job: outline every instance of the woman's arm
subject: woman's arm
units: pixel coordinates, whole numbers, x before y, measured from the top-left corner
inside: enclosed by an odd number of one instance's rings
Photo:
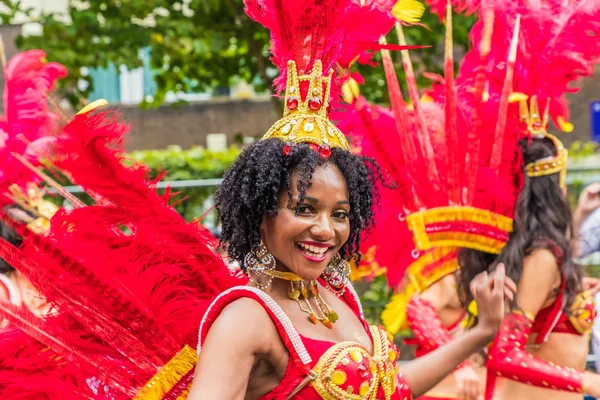
[[[518,286],[517,297],[517,304],[520,310],[516,310],[505,317],[500,331],[489,351],[487,367],[490,373],[520,382],[544,388],[574,392],[582,392],[584,372],[569,368],[558,366],[533,356],[524,350],[528,340],[534,318],[554,290],[561,278],[559,269],[554,256],[549,250],[539,249],[524,259],[523,273]]]
[[[420,358],[403,365],[400,370],[404,378],[410,386],[413,397],[417,397],[427,392],[443,379],[472,354],[482,348],[491,341],[501,324],[504,313],[504,294],[507,287],[512,289],[511,281],[505,277],[505,267],[500,263],[494,273],[489,277],[486,272],[479,275],[471,282],[471,291],[476,301],[479,312],[479,324],[464,335]]]
[[[211,327],[203,343],[188,399],[193,400],[220,400],[224,399],[241,400],[245,398],[251,371],[258,357],[270,353],[272,345],[280,337],[272,321],[262,306],[252,299],[243,298],[233,302],[225,308]]]

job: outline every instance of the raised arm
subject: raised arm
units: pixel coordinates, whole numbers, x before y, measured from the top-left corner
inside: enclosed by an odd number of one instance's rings
[[[504,314],[504,293],[510,291],[511,283],[506,280],[504,266],[500,264],[492,276],[488,276],[486,272],[479,275],[471,282],[471,291],[476,300],[479,311],[479,324],[469,332],[424,356],[403,365],[400,369],[404,378],[409,383],[414,398],[422,395],[432,388],[455,369],[472,354],[482,348],[492,340],[500,325]]]

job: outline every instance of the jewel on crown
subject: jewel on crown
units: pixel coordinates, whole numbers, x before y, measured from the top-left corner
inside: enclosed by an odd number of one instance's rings
[[[331,149],[337,147],[349,151],[349,145],[344,135],[339,130],[328,118],[329,103],[331,94],[332,70],[324,77],[321,60],[317,60],[309,74],[297,70],[296,62],[288,61],[288,70],[286,86],[284,116],[275,123],[263,137],[262,139],[277,138],[285,142],[284,149],[284,154],[289,154],[293,146],[302,143],[308,144],[324,158],[328,158],[331,154]]]

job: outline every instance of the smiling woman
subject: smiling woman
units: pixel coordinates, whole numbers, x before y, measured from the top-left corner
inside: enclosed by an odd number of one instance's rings
[[[373,160],[352,154],[345,136],[328,118],[335,82],[333,67],[337,64],[344,66],[373,47],[394,24],[390,11],[394,2],[335,0],[304,1],[300,10],[296,1],[245,0],[246,13],[271,29],[273,58],[282,73],[276,84],[285,94],[285,113],[259,141],[245,149],[227,173],[214,201],[222,223],[221,244],[232,259],[238,262],[250,280],[248,285],[230,288],[216,298],[203,316],[199,332],[198,350],[199,356],[189,396],[190,400],[253,399],[349,399],[392,400],[421,395],[440,381],[470,355],[490,341],[497,330],[503,316],[505,283],[503,265],[491,276],[484,274],[474,279],[472,288],[480,313],[480,325],[447,346],[398,368],[398,350],[384,329],[366,324],[358,298],[348,278],[348,259],[357,257],[362,234],[372,226],[378,186],[384,184],[380,168]]]
[[[380,168],[368,158],[361,158],[339,148],[333,148],[330,158],[323,158],[307,144],[295,145],[286,157],[283,152],[284,144],[280,139],[267,139],[258,142],[244,151],[226,176],[215,197],[216,207],[221,217],[223,241],[226,245],[229,256],[242,264],[242,268],[246,268],[247,254],[258,248],[262,240],[275,259],[291,268],[296,273],[315,262],[322,268],[337,254],[343,259],[356,255],[362,232],[371,226],[373,215],[372,205],[378,194],[374,183],[381,180]]]
[[[216,207],[223,225],[221,240],[230,257],[239,263],[250,279],[250,284],[228,290],[215,300],[203,319],[199,335],[200,355],[189,399],[245,398],[250,399],[342,399],[367,398],[386,399],[405,398],[429,389],[474,351],[491,339],[502,315],[504,282],[501,274],[492,278],[478,277],[474,294],[481,304],[484,323],[460,340],[398,370],[396,363],[399,352],[382,329],[368,326],[363,318],[358,298],[347,278],[349,257],[359,257],[357,250],[363,232],[371,227],[378,185],[383,184],[380,169],[371,159],[358,156],[336,146],[326,158],[307,142],[291,146],[279,139],[264,139],[248,147],[225,175],[223,183],[216,195]],[[431,362],[441,363],[448,368],[424,371]]]

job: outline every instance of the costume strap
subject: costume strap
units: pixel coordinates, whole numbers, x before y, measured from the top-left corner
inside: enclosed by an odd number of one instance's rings
[[[276,327],[283,342],[295,363],[301,366],[309,366],[312,360],[303,343],[299,334],[289,318],[273,298],[263,291],[254,287],[242,286],[237,286],[225,291],[215,299],[208,309],[203,318],[199,330],[198,345],[197,352],[200,354],[203,341],[206,337],[212,325],[219,316],[224,308],[239,298],[250,298],[260,303],[270,316]]]
[[[531,331],[532,322],[528,317],[521,313],[514,312],[505,316],[499,332],[488,353],[486,391],[486,400],[492,400],[494,392],[495,379],[499,376],[529,385],[556,390],[583,393],[583,371],[567,367],[562,367],[538,358],[525,351],[524,349]]]
[[[362,306],[358,295],[352,284],[348,281],[343,297],[344,300],[361,320],[364,321],[364,314]]]
[[[453,339],[449,331],[444,325],[431,303],[415,294],[409,301],[407,305],[407,321],[410,328],[415,335],[415,339],[406,341],[407,344],[415,344],[417,347],[417,357],[428,353],[451,342]],[[456,368],[459,369],[470,365],[469,361],[465,361]]]

